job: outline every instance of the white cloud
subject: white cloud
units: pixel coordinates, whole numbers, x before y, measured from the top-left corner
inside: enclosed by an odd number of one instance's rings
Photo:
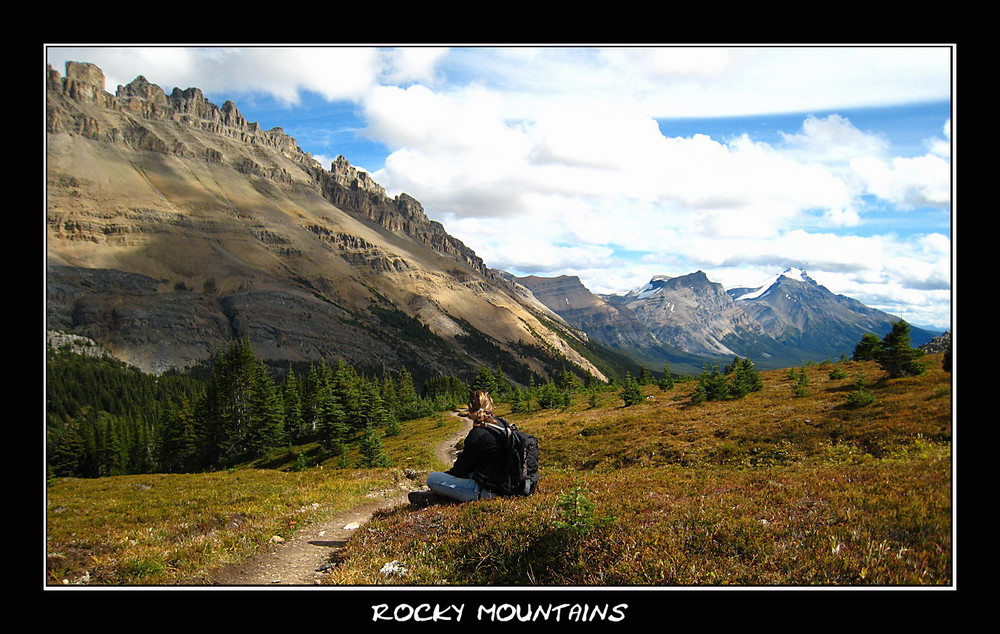
[[[327,99],[355,101],[367,120],[366,134],[392,150],[374,178],[391,193],[408,192],[491,265],[555,273],[577,271],[602,292],[629,288],[657,273],[686,274],[700,267],[725,285],[753,283],[774,273],[776,266],[798,264],[836,291],[889,302],[942,302],[912,297],[903,285],[927,289],[946,287],[950,280],[947,230],[911,240],[894,235],[850,236],[840,230],[864,226],[873,211],[858,199],[864,193],[901,208],[950,205],[951,165],[951,121],[927,140],[925,156],[899,157],[883,134],[859,130],[846,116],[805,117],[799,130],[788,130],[774,146],[746,137],[719,139],[703,135],[667,138],[660,133],[656,118],[732,116],[759,113],[809,112],[950,98],[950,49],[943,47],[635,47],[468,48],[406,47],[388,50],[364,47],[148,48],[57,49],[49,57],[95,62],[113,82],[128,83],[139,73],[162,86],[196,86],[211,94],[264,92],[292,106],[306,89]],[[652,254],[643,261],[617,259],[625,251]]]
[[[905,208],[921,206],[943,207],[951,203],[951,169],[949,161],[938,156],[929,154],[921,157],[911,158],[893,158],[887,161],[872,157],[857,158],[850,161],[850,166],[858,179],[867,190],[878,197]]]
[[[237,47],[140,47],[100,47],[90,48],[54,47],[47,50],[50,63],[61,70],[66,61],[89,61],[101,67],[107,78],[106,90],[113,93],[118,85],[127,84],[140,74],[169,91],[174,87],[196,87],[209,94],[231,93],[240,94],[265,93],[288,105],[298,104],[302,90],[314,92],[329,100],[360,100],[376,84],[382,70],[379,50],[369,47],[285,47],[281,46]],[[405,68],[411,71],[415,66],[408,63]],[[400,56],[406,60],[417,55]]]
[[[809,116],[804,121],[800,132],[796,134],[780,133],[789,149],[798,160],[823,163],[843,163],[853,158],[871,156],[876,157],[885,156],[891,146],[884,136],[865,133],[859,130],[846,118],[840,115],[830,115],[824,118]]]
[[[437,82],[436,68],[438,64],[448,52],[449,48],[420,46],[386,49],[380,52],[383,69],[383,82],[391,84],[404,84],[414,82],[421,82],[433,84]]]

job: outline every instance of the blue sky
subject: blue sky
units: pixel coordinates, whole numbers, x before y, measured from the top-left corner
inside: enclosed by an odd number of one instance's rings
[[[94,62],[104,70],[109,92],[141,75],[165,89],[199,87],[217,105],[231,98],[248,120],[283,129],[326,166],[339,154],[369,173],[392,194],[406,192],[492,266],[517,274],[576,275],[595,293],[626,292],[656,275],[678,276],[700,270],[727,288],[752,286],[791,265],[803,268],[823,286],[922,325],[950,326],[953,309],[952,95],[954,46],[911,46],[383,47],[77,47],[47,45],[47,62],[62,72],[66,60]]]

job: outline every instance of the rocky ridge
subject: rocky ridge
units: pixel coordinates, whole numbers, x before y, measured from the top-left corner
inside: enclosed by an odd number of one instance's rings
[[[689,352],[710,357],[736,355],[736,342],[763,336],[763,328],[739,308],[721,285],[710,281],[704,272],[698,271],[688,275],[670,278],[663,276],[655,277],[644,287],[620,297],[609,298],[613,304],[627,307],[646,325],[657,338]]]
[[[119,358],[152,372],[181,367],[205,358],[233,337],[250,337],[259,356],[276,363],[343,358],[362,368],[398,368],[404,364],[424,376],[440,373],[461,374],[482,363],[503,364],[506,369],[545,374],[547,361],[525,351],[524,344],[551,351],[595,376],[604,376],[566,341],[580,336],[542,304],[490,268],[472,251],[426,215],[419,202],[404,193],[392,198],[366,173],[339,156],[327,171],[280,128],[265,130],[244,118],[231,101],[216,107],[195,87],[167,92],[140,76],[111,95],[103,90],[104,73],[93,64],[69,62],[64,77],[50,67],[47,72],[47,315],[49,328],[93,338]]]
[[[725,289],[701,271],[677,277],[654,275],[646,285],[621,295],[593,295],[575,278],[517,278],[522,283],[532,289],[538,299],[589,335],[648,364],[669,362],[674,371],[695,373],[709,363],[729,363],[734,356],[748,357],[763,368],[777,368],[851,355],[854,346],[867,331],[883,336],[898,318],[841,295],[835,295],[800,270],[788,269],[757,287]],[[913,346],[929,341],[933,333],[910,327]],[[637,333],[631,338],[622,334]]]

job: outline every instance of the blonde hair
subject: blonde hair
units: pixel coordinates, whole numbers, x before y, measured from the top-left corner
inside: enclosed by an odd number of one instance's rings
[[[475,424],[484,424],[493,420],[493,414],[494,404],[488,392],[483,390],[473,390],[470,395],[468,408],[469,416]]]

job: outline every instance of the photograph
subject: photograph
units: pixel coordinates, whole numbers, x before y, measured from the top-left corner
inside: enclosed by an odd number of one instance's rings
[[[48,594],[112,591],[330,591],[358,621],[370,623],[644,624],[667,593],[894,590],[956,591],[956,274],[956,44],[384,43],[360,44],[43,44],[44,307],[41,590]]]

